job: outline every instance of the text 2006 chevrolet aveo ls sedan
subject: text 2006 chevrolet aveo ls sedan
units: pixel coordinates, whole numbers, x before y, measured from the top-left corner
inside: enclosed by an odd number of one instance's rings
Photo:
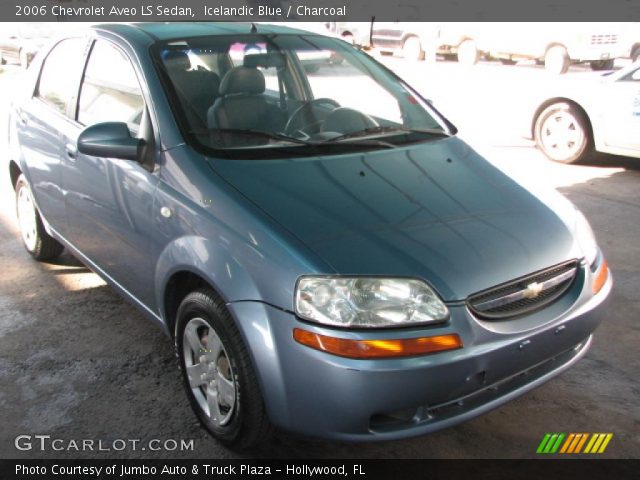
[[[395,439],[427,433],[475,417],[535,387],[574,364],[587,351],[613,281],[584,216],[560,194],[535,192],[516,183],[455,136],[455,128],[413,89],[374,60],[340,40],[275,26],[188,24],[98,25],[85,37],[63,39],[34,61],[24,95],[13,105],[10,123],[10,167],[24,245],[37,260],[52,259],[65,247],[155,321],[174,339],[188,398],[199,420],[217,439],[239,448],[262,441],[273,425],[301,433],[343,440]],[[302,60],[319,51],[337,60],[307,72]]]

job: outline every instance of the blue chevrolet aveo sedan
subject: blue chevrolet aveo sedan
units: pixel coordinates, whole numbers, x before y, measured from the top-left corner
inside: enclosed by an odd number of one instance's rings
[[[86,35],[61,39],[34,61],[20,97],[15,99],[10,118],[10,174],[16,193],[19,223],[26,250],[37,260],[53,259],[66,248],[145,313],[173,339],[188,399],[201,423],[217,439],[238,449],[263,441],[274,426],[309,435],[344,440],[389,440],[424,434],[468,420],[534,388],[573,365],[587,351],[613,282],[586,218],[558,193],[526,189],[490,164],[456,136],[455,127],[415,90],[373,59],[340,40],[280,26],[177,24],[95,25]]]

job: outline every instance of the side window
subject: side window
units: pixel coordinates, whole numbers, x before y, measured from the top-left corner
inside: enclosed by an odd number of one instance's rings
[[[123,122],[127,123],[133,135],[137,135],[144,107],[144,103],[140,87],[133,66],[127,57],[118,49],[105,41],[97,40],[92,48],[81,87],[79,103],[78,121],[86,126],[104,122]]]
[[[77,81],[80,77],[83,64],[83,55],[87,40],[78,38],[64,40],[57,44],[48,55],[41,70],[38,88],[36,95],[61,113],[66,114],[68,104],[77,92]]]

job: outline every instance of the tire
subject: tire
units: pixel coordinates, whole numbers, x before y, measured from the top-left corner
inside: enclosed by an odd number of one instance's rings
[[[61,244],[46,232],[41,216],[35,205],[34,199],[27,181],[24,175],[20,175],[15,185],[16,201],[16,211],[20,228],[23,244],[28,253],[35,259],[39,261],[46,261],[54,259],[60,255],[64,248]]]
[[[537,116],[534,128],[534,136],[537,147],[551,160],[561,163],[572,164],[583,162],[589,159],[594,151],[594,143],[589,121],[585,113],[574,104],[566,102],[558,102],[547,107]]]
[[[230,448],[241,450],[255,446],[265,441],[271,433],[272,428],[268,418],[254,369],[240,333],[222,300],[210,289],[200,289],[188,295],[179,306],[176,326],[175,349],[183,376],[183,381],[190,404],[200,422],[213,437]]]
[[[469,39],[463,41],[459,46],[457,50],[457,59],[460,64],[465,65],[474,65],[478,62],[480,57],[480,53],[477,49],[475,41]]]
[[[631,58],[632,62],[636,62],[636,61],[640,60],[640,46],[638,46],[634,48],[631,54]]]
[[[402,53],[404,58],[411,60],[421,61],[425,59],[425,52],[422,47],[421,43],[418,37],[414,36],[409,36],[404,40],[402,48]]]
[[[566,49],[564,46],[556,45],[549,48],[546,52],[544,62],[546,70],[554,74],[563,74],[568,71],[570,64],[570,59]]]
[[[607,60],[602,60],[592,61],[590,62],[590,66],[593,71],[598,71],[609,70],[613,69],[614,65],[614,59],[609,59]]]

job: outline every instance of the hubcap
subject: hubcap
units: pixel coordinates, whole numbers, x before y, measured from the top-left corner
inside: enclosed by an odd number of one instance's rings
[[[584,132],[577,119],[569,111],[557,111],[544,120],[540,130],[541,142],[546,153],[554,160],[566,160],[571,158],[578,154],[583,145],[585,138]]]
[[[237,392],[236,377],[225,349],[219,337],[213,328],[201,318],[193,318],[187,323],[183,335],[183,354],[186,371],[193,394],[203,412],[218,426],[225,426],[231,419],[236,407]]]
[[[17,196],[17,214],[22,237],[24,243],[28,251],[35,251],[37,240],[37,232],[36,211],[29,188],[26,185],[22,184],[19,189]]]

